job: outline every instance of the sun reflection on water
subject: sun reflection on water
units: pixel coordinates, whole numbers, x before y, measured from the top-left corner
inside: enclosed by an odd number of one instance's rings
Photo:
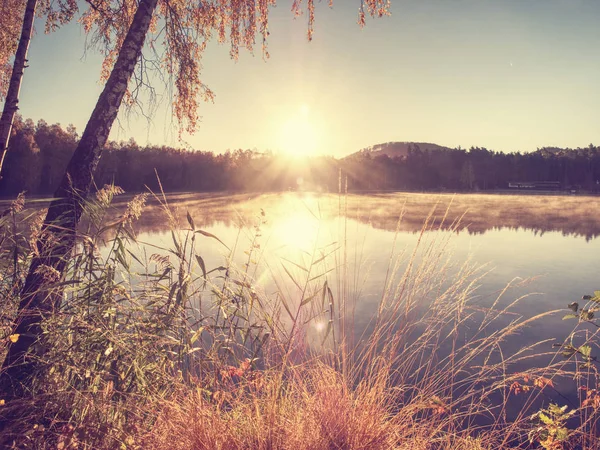
[[[294,251],[298,250],[309,253],[317,243],[319,234],[319,219],[311,215],[309,211],[296,211],[289,215],[275,221],[272,226],[275,248],[282,250]]]

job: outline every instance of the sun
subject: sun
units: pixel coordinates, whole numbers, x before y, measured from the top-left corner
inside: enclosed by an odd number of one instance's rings
[[[317,128],[312,120],[309,106],[305,104],[300,107],[297,112],[287,119],[281,126],[279,140],[279,147],[284,153],[294,156],[310,156],[318,154],[319,138]]]

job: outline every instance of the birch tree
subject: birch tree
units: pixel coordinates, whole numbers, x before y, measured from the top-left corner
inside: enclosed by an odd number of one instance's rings
[[[93,183],[93,176],[112,126],[124,99],[130,104],[135,101],[137,91],[145,82],[146,60],[142,58],[142,51],[148,35],[148,46],[157,66],[172,82],[175,89],[173,110],[181,129],[192,132],[197,128],[199,101],[213,99],[213,93],[201,80],[201,57],[213,35],[221,43],[229,41],[231,58],[237,58],[241,47],[253,52],[258,36],[263,56],[268,57],[267,43],[269,10],[277,0],[109,0],[94,0],[81,20],[86,31],[93,32],[92,42],[100,46],[105,56],[102,73],[106,83],[49,208],[37,244],[36,255],[33,259],[22,291],[15,333],[21,337],[9,346],[0,377],[0,385],[8,392],[18,393],[35,369],[35,349],[43,347],[34,345],[42,338],[42,320],[60,308],[61,296],[48,294],[48,286],[60,280],[63,276],[76,240],[76,230],[82,214],[85,200]],[[362,0],[359,7],[359,24],[364,24],[365,16],[382,16],[388,13],[389,0]],[[296,15],[306,12],[309,41],[312,37],[315,14],[315,0],[292,0],[291,11]]]
[[[47,18],[46,25],[46,31],[54,29],[59,25],[69,22],[77,10],[76,0],[59,0],[55,2],[48,0],[27,0],[23,11],[23,0],[4,0],[0,22],[0,98],[4,97],[5,101],[2,114],[0,118],[0,176],[3,172],[3,163],[7,152],[14,119],[18,109],[19,95],[25,68],[27,67],[27,55],[33,32],[34,20],[38,6],[42,13]],[[14,61],[12,67],[9,63],[10,58],[14,56]],[[21,24],[19,38],[18,34],[19,24]]]
[[[6,94],[3,112],[0,118],[0,173],[1,175],[4,160],[7,150],[13,122],[16,113],[20,88],[27,59],[27,54],[33,29],[33,25],[37,0],[28,0],[26,6],[23,17],[21,34],[16,51],[14,63],[7,84]],[[14,40],[12,39],[15,29],[15,22],[14,17],[19,15],[15,4],[13,11],[5,11],[3,17],[3,22],[11,22],[5,31],[6,35],[1,37],[6,39],[3,43],[2,59],[6,59],[11,54]],[[3,74],[5,79],[8,72],[7,64],[9,62],[5,61]]]

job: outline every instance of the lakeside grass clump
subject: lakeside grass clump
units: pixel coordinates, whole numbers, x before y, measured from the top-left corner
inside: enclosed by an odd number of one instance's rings
[[[132,224],[140,218],[148,195],[134,196],[115,219],[111,204],[121,190],[107,185],[86,206],[86,220],[66,274],[60,278],[48,269],[48,295],[62,295],[61,308],[44,318],[44,338],[29,356],[38,362],[25,394],[13,399],[7,391],[0,396],[1,443],[5,448],[282,449],[497,449],[523,447],[549,449],[598,448],[597,423],[600,404],[593,350],[596,334],[588,329],[575,332],[557,349],[545,341],[507,355],[501,344],[511,335],[555,312],[550,311],[531,318],[508,316],[509,308],[495,308],[511,289],[502,290],[489,309],[471,302],[485,271],[468,263],[456,265],[448,245],[461,220],[433,209],[422,226],[415,249],[391,249],[385,289],[366,335],[356,335],[353,325],[358,298],[350,292],[355,283],[348,269],[348,243],[342,232],[339,245],[315,246],[300,260],[282,262],[285,280],[274,278],[275,293],[260,288],[256,281],[263,250],[260,245],[267,214],[263,210],[255,218],[244,264],[233,264],[236,247],[199,228],[190,212],[182,225],[164,195],[153,196],[171,228],[172,245],[166,249],[138,242]],[[2,297],[2,357],[10,344],[20,338],[13,333],[21,286],[41,228],[42,212],[28,213],[21,195],[0,220],[0,293]],[[206,240],[223,247],[227,257],[220,267],[207,268],[199,248]],[[579,395],[576,403],[560,394],[560,385],[576,384]],[[581,326],[593,322],[593,307],[574,311]],[[534,358],[544,363],[525,372],[514,372],[512,366]],[[348,209],[347,196],[339,196],[339,208]],[[427,233],[433,229],[445,229],[448,233]]]

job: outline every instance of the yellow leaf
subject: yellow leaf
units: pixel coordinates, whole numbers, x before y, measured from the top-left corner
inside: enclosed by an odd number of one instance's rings
[[[0,399],[0,406],[4,406],[5,405],[5,401],[4,399]]]
[[[20,334],[13,334],[9,336],[9,340],[13,343],[16,343],[18,340],[20,336]]]

